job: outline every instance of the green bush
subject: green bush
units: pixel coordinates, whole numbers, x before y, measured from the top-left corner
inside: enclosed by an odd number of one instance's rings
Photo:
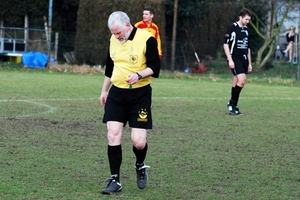
[[[76,60],[77,64],[87,64],[94,65],[98,64],[105,65],[106,58],[109,41],[111,35],[107,26],[107,19],[111,13],[118,10],[123,11],[127,13],[131,20],[132,24],[142,19],[142,14],[143,8],[147,5],[152,6],[155,10],[155,16],[154,20],[157,25],[161,27],[165,27],[165,15],[164,0],[137,0],[101,0],[97,1],[91,0],[80,0],[78,19],[77,20],[77,32],[75,48]],[[160,31],[162,42],[164,42],[164,30],[165,29],[161,28]]]

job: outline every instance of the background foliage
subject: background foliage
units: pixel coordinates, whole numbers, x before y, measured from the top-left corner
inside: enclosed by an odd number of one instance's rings
[[[24,16],[27,14],[29,18],[29,26],[32,28],[44,28],[44,21],[43,17],[46,16],[48,19],[49,1],[50,0],[1,0],[0,19],[4,21],[4,26],[19,27],[24,27]],[[74,32],[76,27],[77,15],[79,0],[53,0],[53,25],[52,23],[53,30],[60,32]]]
[[[78,63],[97,64],[105,65],[108,42],[110,35],[107,25],[107,19],[110,13],[116,10],[122,10],[128,13],[131,18],[133,23],[141,19],[142,8],[146,5],[150,5],[155,8],[156,12],[154,22],[158,24],[162,38],[163,54],[163,68],[168,68],[171,58],[171,48],[174,10],[174,1],[170,0],[138,1],[125,1],[115,0],[111,1],[105,0],[95,2],[92,0],[84,0],[80,2],[79,13],[77,23],[77,35],[75,48],[76,58]],[[194,54],[195,50],[202,60],[207,59],[209,61],[214,58],[220,58],[223,54],[223,42],[224,34],[227,28],[233,21],[237,20],[237,15],[239,11],[243,6],[241,2],[235,1],[210,0],[200,1],[187,0],[178,2],[177,19],[176,56],[176,69],[182,69],[186,66],[192,68],[193,64],[196,60]],[[255,31],[252,31],[250,26],[251,39],[253,37],[253,50],[254,54],[261,44],[261,39],[255,35]],[[261,10],[261,7],[258,8],[253,4],[248,3],[250,9],[254,11],[258,10],[258,16],[265,15],[265,10]],[[223,12],[227,10],[231,12]],[[265,17],[260,20],[265,20]]]
[[[141,0],[137,1],[131,0],[53,0],[53,33],[52,38],[54,42],[54,32],[60,32],[59,39],[58,58],[64,62],[62,55],[65,52],[74,51],[76,59],[78,64],[101,65],[105,64],[108,42],[110,35],[107,25],[107,18],[114,10],[122,10],[128,13],[133,23],[142,19],[142,10],[145,5],[150,5],[155,8],[156,12],[154,21],[160,28],[160,32],[162,40],[163,56],[162,61],[164,69],[169,69],[171,57],[171,46],[174,10],[174,0]],[[197,52],[200,57],[201,61],[208,62],[217,59],[224,59],[224,54],[222,49],[224,33],[229,25],[237,19],[238,11],[245,6],[257,14],[252,19],[254,25],[258,21],[267,26],[274,24],[277,21],[268,22],[268,13],[274,10],[270,5],[276,1],[270,0],[262,0],[258,1],[252,0],[247,1],[237,0],[204,0],[200,1],[190,0],[178,0],[177,21],[176,54],[175,70],[182,70],[186,67],[192,68],[196,66],[194,52]],[[4,21],[4,26],[10,26],[23,27],[25,13],[29,16],[29,26],[44,29],[44,23],[43,16],[48,16],[48,0],[34,1],[36,0],[1,0],[0,20]],[[264,41],[253,28],[249,25],[253,60],[254,62],[258,52]],[[260,26],[256,28],[262,34],[267,34],[267,27]],[[291,0],[283,0],[283,5],[287,2]],[[299,0],[292,0],[295,2],[299,2]],[[265,57],[266,53],[261,56]]]
[[[12,27],[25,28],[24,18],[27,14],[28,17],[29,29],[44,29],[44,18],[45,16],[48,23],[49,9],[49,0],[1,0],[0,18],[0,22],[2,21],[4,27]],[[74,50],[75,37],[79,0],[53,0],[52,12],[52,41],[54,41],[56,31],[59,35],[59,40],[58,57],[63,60],[62,55],[65,51],[70,51]],[[40,38],[40,34],[36,35],[35,33],[35,37],[31,38],[31,40],[44,40],[43,44],[46,46],[45,36]],[[35,47],[34,50],[38,50]]]
[[[82,63],[95,64],[99,64],[103,65],[105,64],[109,39],[111,35],[107,26],[107,20],[109,15],[114,11],[118,10],[126,12],[129,16],[131,20],[132,24],[134,24],[138,21],[142,20],[142,16],[143,8],[147,5],[152,6],[155,10],[155,23],[160,27],[165,27],[165,21],[159,19],[164,19],[165,12],[164,5],[164,1],[152,0],[127,1],[121,0],[102,0],[98,1],[90,0],[81,0],[79,9],[79,13],[77,23],[77,31],[75,49],[77,62]],[[163,28],[161,28],[160,31],[162,43],[165,43],[165,33]]]

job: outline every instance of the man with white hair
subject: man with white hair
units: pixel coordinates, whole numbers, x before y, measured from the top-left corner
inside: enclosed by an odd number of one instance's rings
[[[150,168],[144,163],[146,156],[148,147],[147,142],[147,129],[152,129],[151,101],[152,95],[152,89],[150,85],[153,77],[159,78],[160,66],[160,60],[157,48],[157,40],[147,31],[142,29],[138,29],[131,24],[130,19],[127,14],[121,11],[116,11],[109,16],[108,25],[111,35],[106,64],[105,76],[100,97],[100,103],[104,108],[105,111],[102,123],[106,123],[107,127],[108,148],[107,150],[111,177],[105,181],[107,184],[106,188],[102,190],[102,194],[112,194],[121,192],[122,188],[120,181],[120,169],[122,161],[122,152],[121,143],[123,128],[128,123],[131,129],[131,140],[133,144],[133,151],[136,157],[135,164],[137,179],[137,185],[139,189],[143,189],[147,186],[148,178],[146,168]]]

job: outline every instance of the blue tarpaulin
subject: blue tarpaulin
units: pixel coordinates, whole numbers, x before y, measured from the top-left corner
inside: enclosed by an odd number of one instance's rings
[[[40,52],[35,52],[31,51],[22,55],[22,63],[23,65],[28,67],[29,68],[45,68],[47,64],[47,57],[49,57],[45,54]]]

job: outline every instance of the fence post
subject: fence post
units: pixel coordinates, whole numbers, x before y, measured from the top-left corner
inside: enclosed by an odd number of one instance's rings
[[[51,49],[51,39],[52,23],[52,9],[53,1],[51,0],[49,0],[49,17],[48,22],[49,20],[48,27],[48,55],[47,62],[47,66],[48,68],[50,63]]]

